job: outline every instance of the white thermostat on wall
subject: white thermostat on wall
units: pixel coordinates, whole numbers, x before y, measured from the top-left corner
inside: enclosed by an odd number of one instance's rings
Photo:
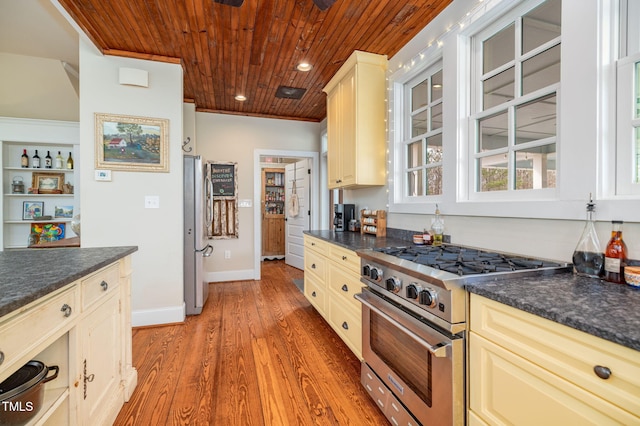
[[[95,170],[95,180],[98,181],[111,181],[111,170]]]

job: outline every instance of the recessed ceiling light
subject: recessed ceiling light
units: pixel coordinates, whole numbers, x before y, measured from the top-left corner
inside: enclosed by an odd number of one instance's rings
[[[297,65],[297,69],[300,71],[306,72],[311,70],[312,69],[312,65],[306,62],[302,62]]]
[[[235,98],[238,101],[246,101],[247,98],[243,95],[239,94],[240,95],[236,95]]]

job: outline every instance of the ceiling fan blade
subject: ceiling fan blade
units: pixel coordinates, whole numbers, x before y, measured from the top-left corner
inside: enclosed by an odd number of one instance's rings
[[[313,0],[313,1],[318,8],[323,11],[327,9],[334,4],[336,0]]]
[[[243,5],[244,0],[214,0],[214,2],[221,4],[227,5],[235,7],[239,7]]]

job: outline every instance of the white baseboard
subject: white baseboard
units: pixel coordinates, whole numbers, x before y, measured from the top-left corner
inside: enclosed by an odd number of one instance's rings
[[[241,280],[255,280],[255,271],[252,269],[248,269],[246,270],[223,271],[217,272],[208,272],[206,275],[206,280],[209,282],[242,281]]]
[[[184,322],[186,314],[184,303],[180,306],[164,307],[163,308],[142,310],[132,310],[132,326],[134,327],[156,325],[178,323]]]

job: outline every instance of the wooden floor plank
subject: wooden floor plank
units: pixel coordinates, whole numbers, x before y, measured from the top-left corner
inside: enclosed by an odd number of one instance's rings
[[[297,425],[386,425],[387,421],[359,383],[359,361],[325,321],[308,302],[293,283],[293,279],[303,279],[303,272],[280,261],[265,261],[262,266],[262,279],[211,284],[209,298],[201,315],[188,317],[183,324],[135,329],[133,333],[133,362],[138,371],[138,385],[129,402],[125,404],[114,425],[267,425],[272,426]]]

